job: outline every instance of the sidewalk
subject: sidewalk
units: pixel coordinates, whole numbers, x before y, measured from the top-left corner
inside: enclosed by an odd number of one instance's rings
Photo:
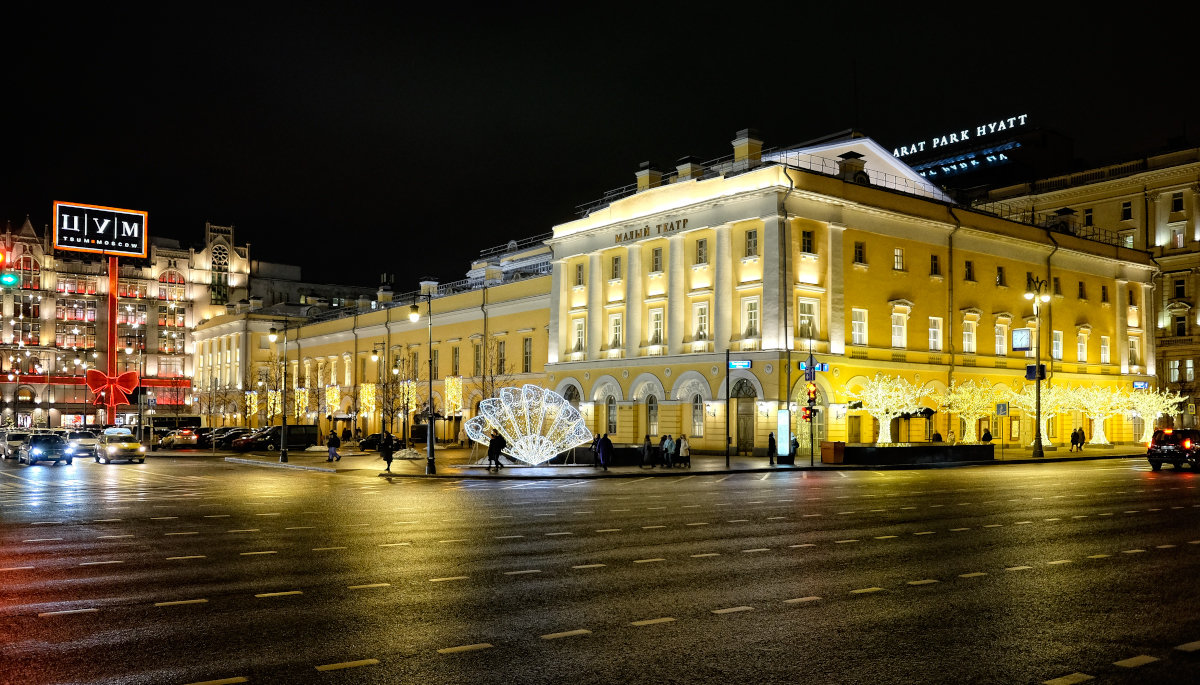
[[[994,461],[901,465],[868,465],[822,464],[818,454],[811,467],[808,454],[798,455],[795,466],[780,465],[770,466],[766,457],[730,456],[728,468],[723,455],[693,455],[691,467],[655,468],[632,466],[613,466],[606,470],[589,465],[513,466],[506,457],[504,469],[489,472],[483,450],[476,450],[474,460],[470,448],[438,448],[435,452],[436,474],[428,477],[464,478],[569,479],[607,477],[668,477],[702,473],[709,474],[759,473],[772,471],[845,470],[900,470],[1056,462],[1137,457],[1145,456],[1145,448],[1134,445],[1120,445],[1110,449],[1088,448],[1081,453],[1062,450],[1046,452],[1044,458],[1033,459],[1029,450],[1006,449],[1002,460],[998,449]],[[334,473],[373,472],[383,475],[385,464],[376,452],[341,451],[342,460],[330,463],[326,461],[327,453],[323,451],[289,452],[289,462],[280,464],[277,454],[249,453],[224,458],[227,462],[258,466]],[[422,451],[418,459],[394,459],[391,470],[394,475],[403,477],[426,476],[426,459]],[[475,459],[484,463],[473,463]]]

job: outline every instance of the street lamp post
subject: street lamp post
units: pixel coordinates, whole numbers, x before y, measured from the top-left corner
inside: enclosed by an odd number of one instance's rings
[[[433,371],[432,348],[432,301],[433,287],[426,288],[427,308],[428,360],[429,376],[428,380],[427,425],[426,431],[427,435],[427,460],[426,471],[427,475],[436,474],[434,451],[433,423],[434,419],[433,396]],[[414,303],[410,308],[410,321],[415,322],[419,319],[419,306]]]
[[[1042,424],[1040,387],[1042,378],[1041,351],[1042,325],[1040,314],[1040,305],[1049,301],[1048,284],[1046,280],[1031,275],[1027,283],[1027,289],[1024,295],[1025,299],[1032,301],[1037,330],[1036,329],[1034,378],[1035,384],[1035,421],[1034,444],[1032,458],[1041,458],[1045,456],[1042,444]]]
[[[287,323],[285,319],[283,326],[283,346],[284,354],[282,378],[281,398],[282,420],[280,440],[280,450],[279,463],[288,463],[287,405],[286,397],[287,383],[287,369],[288,365],[287,352]],[[269,339],[272,343],[276,342],[278,335],[277,328],[271,327],[269,334]]]

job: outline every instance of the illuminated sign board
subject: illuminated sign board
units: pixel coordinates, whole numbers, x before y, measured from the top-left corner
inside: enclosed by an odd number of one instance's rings
[[[1011,331],[1012,343],[1011,347],[1012,351],[1028,351],[1032,350],[1032,329],[1028,328],[1015,328]]]
[[[1133,389],[1149,389],[1149,381],[1133,381]]]
[[[111,256],[146,257],[148,244],[146,235],[148,214],[142,211],[55,201],[54,206],[54,247],[58,249],[97,253]]]
[[[999,133],[1007,132],[1026,125],[1028,117],[1027,113],[987,122],[970,128],[957,130],[906,145],[898,147],[893,150],[893,155],[900,158],[983,138]]]
[[[728,363],[728,369],[748,369],[752,367],[752,360],[730,360]]]

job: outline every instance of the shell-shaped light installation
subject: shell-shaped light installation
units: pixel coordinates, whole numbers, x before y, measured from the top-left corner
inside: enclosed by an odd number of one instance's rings
[[[520,388],[508,387],[500,389],[499,397],[483,400],[479,406],[480,415],[465,422],[466,433],[474,441],[487,446],[490,442],[492,429],[497,429],[507,442],[504,453],[523,462],[533,465],[540,464],[573,447],[590,441],[593,437],[578,410],[557,393],[534,385],[526,385]]]

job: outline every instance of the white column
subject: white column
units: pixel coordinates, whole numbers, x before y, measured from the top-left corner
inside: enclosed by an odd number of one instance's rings
[[[733,298],[733,275],[731,232],[729,225],[722,225],[716,228],[715,245],[715,288],[713,313],[711,313],[713,330],[714,352],[722,353],[729,349],[731,334],[734,305]]]
[[[763,299],[760,320],[761,349],[783,349],[784,329],[783,322],[784,302],[783,297],[786,287],[783,281],[783,251],[785,244],[782,239],[781,222],[777,215],[763,219],[763,235],[761,255],[762,264]]]
[[[548,363],[559,363],[560,350],[564,349],[563,339],[566,334],[566,322],[565,311],[566,297],[563,291],[563,264],[561,260],[554,260],[552,264],[551,299],[549,317],[548,355],[547,359]]]
[[[826,305],[827,317],[825,329],[828,333],[829,349],[830,354],[845,354],[844,277],[843,269],[844,225],[831,223],[828,226],[828,245],[826,263]]]
[[[1127,293],[1128,281],[1121,279],[1116,279],[1115,284],[1116,291],[1115,324],[1117,352],[1122,374],[1129,373],[1128,336],[1127,330],[1128,314],[1128,300]]]
[[[1169,216],[1171,193],[1167,192],[1160,192],[1152,196],[1153,206],[1151,219],[1153,246],[1170,246],[1170,236],[1167,230],[1167,221]]]
[[[1197,221],[1200,210],[1200,188],[1194,185],[1184,189],[1184,204],[1186,215],[1186,221],[1185,236],[1188,241],[1200,241],[1200,226]]]
[[[627,263],[625,276],[626,284],[624,327],[626,358],[636,358],[639,354],[642,336],[643,298],[643,283],[644,275],[641,263],[641,245],[633,244],[627,250]]]
[[[685,261],[683,236],[674,235],[669,238],[668,266],[667,342],[669,355],[678,355],[682,353],[683,339],[685,330],[684,319],[685,298],[684,287]]]
[[[587,359],[599,359],[603,338],[603,326],[604,312],[603,301],[604,279],[602,278],[599,253],[594,252],[589,255],[587,278],[587,293],[588,301],[587,324]]]
[[[1153,286],[1149,284],[1141,284],[1143,307],[1141,311],[1141,326],[1143,330],[1142,341],[1142,349],[1144,373],[1151,376],[1155,375],[1156,370],[1155,355],[1155,342],[1156,324],[1151,320],[1149,308],[1153,295]]]

